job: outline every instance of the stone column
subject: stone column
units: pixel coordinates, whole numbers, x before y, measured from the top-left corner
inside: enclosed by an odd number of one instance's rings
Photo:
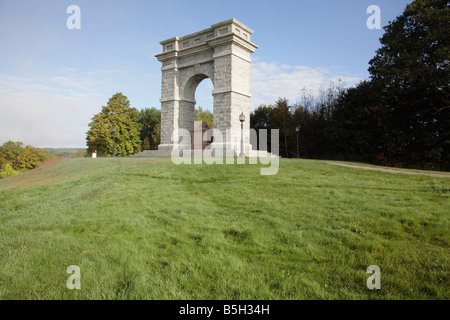
[[[236,20],[232,19],[213,25],[215,37],[207,43],[214,48],[214,74],[215,80],[213,93],[214,101],[214,127],[221,130],[224,135],[227,129],[231,131],[231,141],[226,141],[227,147],[232,148],[236,154],[240,154],[241,128],[241,124],[239,120],[239,115],[243,112],[245,117],[244,128],[244,151],[247,156],[251,147],[249,143],[250,103],[250,68],[251,60],[250,55],[256,50],[257,46],[250,42],[250,35],[254,32]]]
[[[172,141],[172,133],[176,136],[178,135],[178,122],[180,110],[180,104],[179,93],[177,59],[178,41],[178,37],[177,37],[160,42],[163,46],[163,52],[158,59],[162,62],[162,73],[161,96],[161,141],[158,147],[159,150],[171,150],[178,141]]]

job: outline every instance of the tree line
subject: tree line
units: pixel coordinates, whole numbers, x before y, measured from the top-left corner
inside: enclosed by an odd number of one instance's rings
[[[116,156],[128,156],[139,152],[143,150],[157,150],[160,143],[161,126],[161,110],[154,108],[144,108],[140,110],[130,106],[130,102],[126,96],[119,92],[110,98],[106,106],[103,106],[101,111],[93,116],[90,123],[86,138],[88,148],[87,152],[87,156],[91,156],[93,152],[97,152],[97,155],[101,157],[108,157],[112,155],[113,147],[113,142]],[[205,121],[212,129],[213,123],[213,114],[208,110],[204,110],[199,106],[194,113],[195,120],[200,121]],[[112,133],[115,126],[116,132]]]
[[[52,157],[51,153],[47,150],[32,147],[28,145],[24,147],[22,142],[6,141],[0,148],[0,178],[4,178],[18,174],[18,173],[33,169],[41,162],[51,159]]]
[[[359,161],[392,166],[446,170],[450,170],[450,104],[449,97],[450,17],[449,0],[416,0],[407,6],[403,13],[384,28],[385,32],[380,40],[381,46],[369,62],[369,79],[362,81],[354,87],[346,89],[343,82],[332,83],[314,93],[306,88],[301,91],[300,100],[292,104],[282,97],[271,105],[261,105],[250,114],[250,126],[255,129],[280,129],[279,153],[283,157],[297,157],[297,138],[298,136],[300,157],[307,158]],[[131,106],[126,96],[117,92],[91,121],[87,135],[88,156],[96,150],[99,156],[111,156],[113,146],[113,130],[115,126],[115,151],[118,156],[126,156],[145,150],[156,149],[160,142],[160,131],[161,111],[154,108],[146,108],[139,111]],[[195,112],[195,119],[207,122],[213,128],[213,114],[199,107]]]
[[[304,88],[299,102],[290,105],[286,99],[280,99],[272,105],[263,105],[251,112],[251,127],[257,129],[280,128],[280,155],[284,157],[296,157],[297,136],[296,127],[300,127],[299,136],[300,156],[306,158],[348,160],[403,167],[450,170],[450,63],[450,14],[449,1],[439,0],[416,0],[407,6],[402,15],[398,17],[384,28],[385,32],[380,40],[381,46],[369,63],[370,78],[351,88],[345,89],[342,83],[333,83],[314,94]]]

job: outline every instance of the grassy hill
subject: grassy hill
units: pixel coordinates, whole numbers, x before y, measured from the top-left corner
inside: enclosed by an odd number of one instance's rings
[[[281,159],[279,173],[273,176],[260,176],[260,165],[174,165],[169,158],[116,158],[112,159],[72,159],[49,165],[0,181],[0,299],[449,299],[450,234],[450,179],[416,175],[395,174],[334,166],[318,161]],[[367,290],[367,267],[375,264],[381,268],[381,290]],[[70,275],[66,271],[69,265],[78,265],[81,271],[81,290],[68,290],[65,283]]]

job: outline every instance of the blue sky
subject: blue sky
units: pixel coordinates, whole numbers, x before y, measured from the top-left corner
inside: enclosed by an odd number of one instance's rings
[[[370,15],[366,11],[371,4],[381,8],[381,26],[385,25],[400,15],[411,0],[313,0],[272,1],[243,0],[176,0],[166,1],[110,0],[106,1],[78,0],[0,0],[0,145],[8,140],[19,141],[38,147],[84,147],[88,123],[115,92],[123,92],[135,108],[154,107],[159,108],[161,72],[161,65],[154,56],[161,51],[160,41],[176,36],[181,36],[205,29],[220,21],[235,18],[255,31],[251,40],[260,47],[252,56],[252,109],[263,103],[272,103],[279,97],[285,97],[293,102],[299,99],[302,87],[314,90],[340,78],[350,87],[368,76],[368,63],[375,53],[384,30],[370,30],[365,25]],[[206,78],[196,90],[197,104],[212,111],[211,82]],[[81,30],[69,30],[65,23],[70,16],[66,11],[71,4],[81,8]]]

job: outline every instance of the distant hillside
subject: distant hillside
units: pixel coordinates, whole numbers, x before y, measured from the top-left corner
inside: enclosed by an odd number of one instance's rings
[[[87,151],[87,148],[42,148],[40,149],[47,150],[54,156],[69,157],[78,154],[80,154],[80,151],[83,152]]]

